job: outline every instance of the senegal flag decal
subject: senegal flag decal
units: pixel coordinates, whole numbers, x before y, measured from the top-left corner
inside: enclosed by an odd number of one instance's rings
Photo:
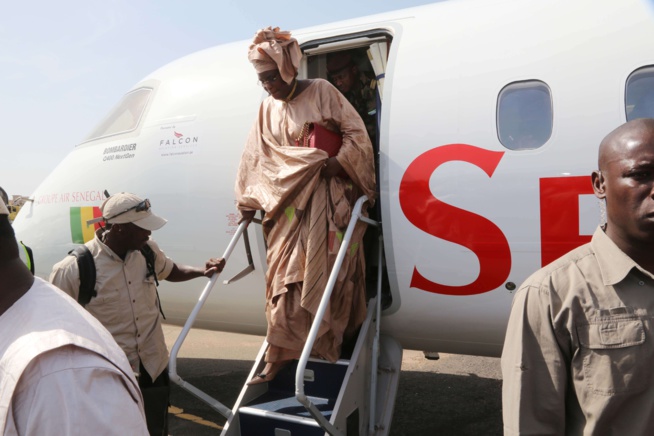
[[[72,242],[78,244],[83,244],[93,239],[95,231],[99,227],[99,223],[88,226],[86,221],[103,216],[98,206],[87,206],[85,207],[70,207],[70,219]]]

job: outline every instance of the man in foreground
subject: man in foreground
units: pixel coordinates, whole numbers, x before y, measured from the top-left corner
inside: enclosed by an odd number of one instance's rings
[[[618,127],[602,141],[599,151],[599,170],[592,173],[593,192],[601,201],[606,200],[607,224],[596,230],[591,242],[574,250],[532,275],[515,295],[502,356],[504,429],[506,435],[522,434],[559,435],[621,434],[638,435],[654,434],[654,382],[652,362],[654,358],[654,328],[651,319],[654,314],[654,119],[638,119]]]
[[[77,434],[112,435],[118,434],[147,435],[141,395],[126,357],[105,328],[74,301],[53,286],[42,280],[34,277],[19,257],[19,250],[4,202],[0,202],[0,312],[0,435],[54,435]]]

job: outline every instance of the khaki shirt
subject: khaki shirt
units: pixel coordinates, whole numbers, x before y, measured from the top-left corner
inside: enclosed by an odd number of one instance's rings
[[[129,251],[124,261],[96,237],[86,244],[93,255],[96,267],[96,295],[85,308],[107,328],[126,355],[134,372],[139,373],[139,363],[142,362],[144,367],[154,381],[168,365],[168,352],[163,334],[154,278],[148,277],[145,259],[139,251]],[[49,279],[52,283],[74,298],[78,297],[80,281],[76,257],[67,256],[63,260],[55,265]],[[174,265],[172,259],[168,258],[152,239],[147,242],[155,254],[155,270],[159,280],[164,280],[170,273]]]
[[[503,377],[503,414],[505,435],[524,434],[555,435],[647,435],[654,434],[654,330],[651,319],[654,314],[654,276],[640,267],[611,241],[599,228],[590,243],[576,249],[532,275],[515,294],[501,361]]]

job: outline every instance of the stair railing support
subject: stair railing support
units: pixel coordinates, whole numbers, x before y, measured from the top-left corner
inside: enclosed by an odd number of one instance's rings
[[[369,434],[372,435],[376,432],[376,410],[377,388],[379,349],[380,334],[381,312],[382,285],[383,257],[383,236],[380,231],[378,238],[378,263],[377,286],[377,294],[375,303],[376,309],[375,335],[373,340],[372,349],[371,375],[370,392],[370,407]]]

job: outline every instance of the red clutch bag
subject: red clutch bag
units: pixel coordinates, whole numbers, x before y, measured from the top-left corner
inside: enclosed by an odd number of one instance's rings
[[[329,157],[333,157],[337,155],[342,145],[342,135],[327,129],[318,124],[305,122],[301,131],[300,135],[296,141],[296,145],[305,147],[318,148],[328,153]]]

